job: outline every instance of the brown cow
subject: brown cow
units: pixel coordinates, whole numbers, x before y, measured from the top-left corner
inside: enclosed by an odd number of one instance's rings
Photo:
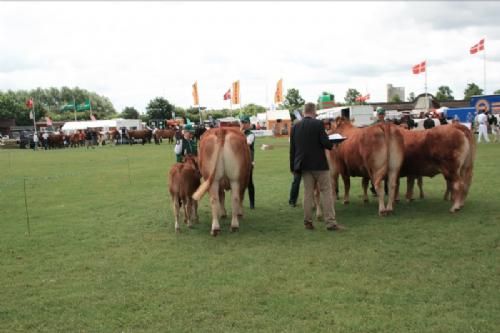
[[[458,125],[445,125],[436,127],[423,131],[413,131],[401,130],[404,139],[405,147],[405,157],[400,176],[407,177],[407,199],[412,200],[414,179],[422,176],[433,177],[438,174],[443,174],[447,184],[447,190],[445,194],[445,199],[450,192],[453,202],[450,212],[457,212],[463,205],[469,189],[472,177],[472,171],[475,147],[473,143],[472,134],[468,137],[469,130],[464,126],[463,129]]]
[[[175,134],[175,130],[171,129],[157,129],[154,135],[154,139],[156,144],[158,144],[162,141],[160,140],[165,138],[168,139],[169,144],[170,143],[173,143]]]
[[[196,157],[188,155],[184,157],[184,163],[177,163],[172,166],[169,173],[169,190],[173,206],[175,221],[175,228],[176,232],[180,232],[179,218],[180,210],[180,206],[184,205],[185,224],[186,222],[191,229],[193,221],[198,222],[197,203],[192,197],[193,194],[200,185],[200,181],[201,175],[198,168]]]
[[[142,140],[142,144],[143,146],[146,142],[151,143],[152,133],[152,131],[147,129],[142,129],[144,130],[127,130],[127,136],[129,140],[130,145],[134,144],[132,139],[140,139]]]
[[[210,201],[212,212],[212,220],[211,235],[216,236],[220,231],[219,218],[221,214],[219,191],[220,191],[221,181],[227,181],[231,189],[232,197],[232,212],[231,231],[237,231],[239,228],[239,222],[238,218],[242,215],[242,202],[245,190],[248,184],[250,172],[251,162],[250,151],[247,144],[245,135],[240,132],[238,128],[216,128],[208,131],[203,134],[200,143],[199,156],[200,170],[204,180],[200,187],[192,197],[198,201],[208,190],[210,194]]]
[[[345,192],[344,203],[349,203],[350,177],[363,177],[364,201],[368,200],[366,193],[368,185],[368,178],[372,180],[377,192],[379,203],[379,215],[385,215],[393,210],[393,204],[395,197],[396,185],[404,156],[404,145],[402,136],[399,130],[393,123],[381,123],[363,128],[354,127],[349,120],[340,117],[335,120],[331,131],[348,138],[345,142],[333,148],[328,154],[331,173],[334,198],[339,174],[343,177]],[[385,205],[383,183],[384,178],[388,178],[389,192],[387,205]]]

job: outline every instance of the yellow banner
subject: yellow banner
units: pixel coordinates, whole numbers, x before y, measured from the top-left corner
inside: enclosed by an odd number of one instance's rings
[[[282,79],[280,79],[277,84],[277,86],[274,98],[274,102],[277,104],[282,103],[283,101],[283,94]]]
[[[198,94],[197,81],[193,84],[192,89],[193,89],[192,93],[193,97],[194,105],[198,106],[199,104],[199,98]]]
[[[240,84],[239,80],[232,83],[232,92],[231,100],[232,104],[240,104]]]

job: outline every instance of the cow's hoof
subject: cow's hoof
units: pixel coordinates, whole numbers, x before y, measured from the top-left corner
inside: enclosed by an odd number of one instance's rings
[[[230,230],[233,234],[233,232],[238,232],[239,231],[239,227],[231,227]]]
[[[214,238],[215,237],[220,233],[220,229],[214,229],[212,231],[211,229],[211,234]]]
[[[343,203],[345,205],[347,205],[351,202],[348,200],[344,200]]]
[[[384,217],[387,215],[387,211],[385,210],[380,210],[379,212],[379,216]]]
[[[180,228],[175,228],[176,235],[177,233],[178,235],[181,231]]]

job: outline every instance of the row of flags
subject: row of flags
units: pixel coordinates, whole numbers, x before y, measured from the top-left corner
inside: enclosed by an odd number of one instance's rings
[[[65,111],[72,110],[80,112],[81,111],[91,111],[90,114],[90,119],[93,121],[97,120],[96,119],[92,112],[92,108],[90,99],[88,99],[83,103],[78,105],[74,102],[69,104],[67,104],[62,107],[61,107],[60,111]],[[29,114],[29,118],[33,120],[34,120],[35,116],[34,111],[34,102],[33,98],[31,98],[26,101],[26,108],[31,109]],[[52,119],[51,121],[50,117],[45,117],[46,122],[48,127],[53,125]]]
[[[483,38],[477,43],[473,45],[470,49],[470,54],[472,55],[485,50],[485,39]],[[424,61],[416,65],[412,66],[412,70],[413,74],[418,74],[426,72],[426,61]]]

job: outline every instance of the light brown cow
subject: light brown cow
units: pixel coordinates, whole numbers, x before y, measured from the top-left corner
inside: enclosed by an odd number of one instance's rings
[[[158,144],[160,143],[161,139],[168,139],[169,144],[170,143],[173,143],[175,134],[175,130],[173,129],[158,129],[154,134],[155,143]]]
[[[198,221],[197,202],[191,197],[200,185],[201,175],[198,168],[196,157],[187,155],[184,159],[184,163],[177,163],[172,166],[169,173],[169,191],[171,196],[175,219],[175,228],[176,232],[180,232],[179,217],[181,204],[184,207],[185,223],[187,223],[189,228],[191,228],[193,223]]]
[[[368,200],[366,193],[369,178],[371,179],[377,192],[379,203],[378,209],[379,215],[385,215],[393,211],[393,205],[395,197],[396,185],[404,156],[404,147],[402,135],[397,127],[390,123],[381,123],[363,128],[357,128],[347,119],[340,117],[333,122],[332,133],[338,133],[348,139],[334,148],[328,153],[334,199],[339,173],[342,177],[344,182],[344,203],[349,203],[350,177],[363,177],[364,201]],[[385,177],[388,181],[389,194],[387,205],[385,205],[383,183]]]
[[[421,176],[432,177],[438,174],[442,174],[446,181],[447,187],[445,199],[450,192],[453,202],[450,212],[457,212],[464,204],[472,178],[472,172],[475,147],[473,143],[472,134],[468,137],[469,131],[465,126],[459,125],[443,125],[424,131],[415,131],[401,130],[404,139],[405,149],[405,157],[400,176],[407,177],[407,199],[412,200],[414,180]]]
[[[220,199],[220,190],[221,182],[227,182],[231,188],[232,206],[231,232],[239,230],[239,216],[242,216],[242,202],[245,190],[248,184],[250,172],[251,162],[250,151],[248,147],[245,135],[240,132],[238,128],[229,128],[225,127],[212,129],[204,133],[200,142],[199,156],[200,170],[203,177],[204,181],[193,196],[194,199],[198,201],[208,190],[210,194],[210,201],[212,213],[212,220],[211,235],[216,236],[220,231],[219,218],[221,214]]]

